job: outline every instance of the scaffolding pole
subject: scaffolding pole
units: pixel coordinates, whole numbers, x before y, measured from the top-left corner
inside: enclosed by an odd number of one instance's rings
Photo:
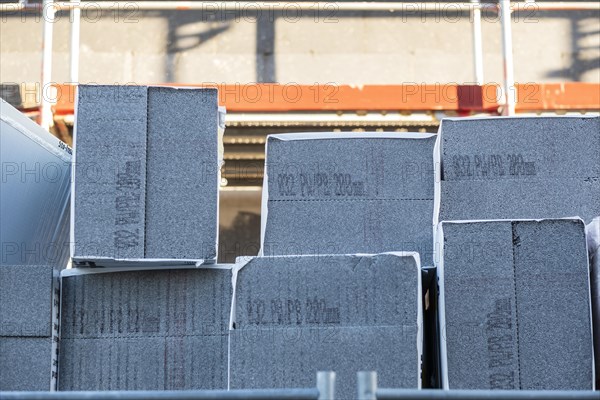
[[[504,103],[503,115],[507,116],[511,116],[515,114],[516,100],[516,91],[514,79],[514,66],[513,59],[512,36],[511,17],[510,0],[500,0],[500,14],[502,34],[503,54],[503,64],[504,84],[502,89],[503,91]]]
[[[482,40],[481,17],[481,9],[479,0],[472,0],[473,6],[471,13],[472,23],[473,49],[474,73],[475,83],[478,85],[483,85],[484,81],[483,72],[483,59]]]
[[[54,97],[52,93],[51,83],[53,54],[52,50],[53,44],[53,32],[55,20],[55,13],[56,9],[53,6],[54,0],[44,0],[42,16],[43,22],[43,37],[42,60],[42,76],[41,99],[41,112],[40,125],[48,131],[53,124],[52,103],[50,96]]]

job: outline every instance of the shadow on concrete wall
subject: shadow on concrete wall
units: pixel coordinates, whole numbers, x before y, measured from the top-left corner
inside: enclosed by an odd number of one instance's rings
[[[168,32],[166,44],[165,67],[165,82],[178,82],[177,72],[177,58],[180,53],[197,48],[201,46],[213,38],[229,30],[231,26],[231,22],[227,20],[209,21],[205,22],[206,28],[200,32],[196,33],[186,33],[184,28],[203,20],[201,12],[187,12],[168,12],[162,13],[168,22]],[[199,69],[201,72],[201,65]]]
[[[177,69],[178,55],[183,52],[197,48],[219,35],[227,32],[235,21],[240,20],[240,15],[233,13],[219,13],[212,18],[199,11],[188,11],[184,12],[166,12],[160,13],[168,22],[168,34],[166,46],[165,69],[165,82],[178,82]],[[275,48],[275,13],[253,13],[245,12],[244,19],[251,19],[256,21],[256,82],[267,83],[276,83],[275,62],[274,54]],[[194,31],[188,27],[199,23],[204,24],[207,28],[197,33],[186,33],[186,31]]]
[[[163,18],[167,21],[168,32],[166,36],[164,82],[178,82],[178,59],[181,54],[204,45],[222,34],[227,34],[240,18],[240,13],[229,12],[213,13],[212,19],[201,11],[191,11],[160,11],[144,12],[142,16]],[[546,78],[580,81],[593,70],[600,74],[600,57],[596,54],[585,54],[597,51],[597,36],[600,32],[597,28],[589,28],[597,25],[593,21],[598,19],[598,11],[570,11],[568,12],[540,12],[539,19],[552,18],[567,19],[571,27],[570,38],[570,50],[567,54],[569,65],[562,69],[549,70],[545,74]],[[243,16],[245,20],[254,19],[256,24],[255,67],[255,81],[267,83],[277,82],[278,73],[275,58],[276,36],[276,21],[285,17],[281,12],[259,13],[246,10]],[[357,12],[335,12],[335,19],[355,18],[374,19],[384,17],[388,18],[393,17],[398,19],[398,25],[404,20],[435,20],[435,13],[425,12],[421,13]],[[16,21],[23,18],[23,14],[15,12],[2,14],[3,21],[9,21],[2,29],[8,29],[12,20]],[[452,18],[459,17],[466,19],[470,18],[467,13],[453,12],[445,15]],[[199,77],[202,77],[202,65],[198,65]],[[465,40],[470,40],[470,32],[465,32]],[[115,18],[111,14],[105,18]],[[540,42],[539,46],[546,45]],[[66,19],[65,13],[62,19]]]
[[[590,71],[597,70],[599,80],[600,78],[600,48],[595,41],[600,34],[600,29],[587,30],[586,23],[587,20],[594,20],[598,21],[598,13],[594,12],[580,12],[576,14],[571,13],[550,14],[546,14],[547,16],[560,17],[569,20],[570,26],[570,42],[571,50],[569,55],[570,61],[570,65],[563,69],[549,71],[546,77],[553,78],[560,78],[575,81],[582,81],[585,74]],[[591,57],[586,55],[590,51],[597,55]],[[591,42],[591,44],[586,45],[586,42]]]
[[[219,35],[227,32],[235,22],[242,18],[256,21],[256,41],[255,56],[256,82],[267,83],[277,82],[277,71],[275,59],[275,23],[278,18],[282,18],[282,11],[271,11],[267,13],[255,12],[245,10],[243,16],[234,12],[221,12],[212,14],[212,20],[200,11],[172,12],[160,12],[168,21],[168,33],[165,62],[165,82],[177,82],[177,60],[180,53],[199,47]],[[597,12],[572,12],[540,12],[539,18],[563,18],[569,20],[571,28],[571,47],[569,56],[571,65],[563,69],[547,71],[546,77],[575,81],[581,81],[583,76],[591,70],[600,70],[600,58],[585,56],[586,50],[595,50],[594,45],[584,46],[585,40],[599,34],[597,30],[587,32],[585,20],[598,17]],[[392,14],[385,12],[336,12],[335,18],[374,18],[396,16],[399,20],[399,24],[402,19],[434,19],[437,15],[432,12],[415,13],[405,14],[400,13]],[[199,33],[191,34],[185,32],[193,30],[185,27],[203,22],[207,28]],[[460,17],[469,19],[468,13],[456,11],[447,17],[455,18]],[[199,67],[200,73],[203,68]],[[470,33],[466,32],[469,37]]]

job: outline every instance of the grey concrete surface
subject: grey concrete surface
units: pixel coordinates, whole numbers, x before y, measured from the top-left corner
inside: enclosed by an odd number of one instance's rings
[[[314,11],[299,13],[294,9],[284,12],[265,11],[259,16],[254,10],[242,10],[237,13],[188,11],[170,12],[129,10],[117,13],[113,10],[100,12],[91,9],[84,13],[81,31],[81,55],[80,82],[109,84],[133,82],[142,83],[181,82],[272,82],[374,84],[413,83],[466,83],[474,81],[469,16],[446,8],[437,13],[418,12],[411,9],[404,12],[343,12],[334,9],[316,14]],[[513,14],[515,79],[519,82],[579,81],[600,82],[599,28],[598,13],[593,11],[529,12]],[[42,21],[31,12],[0,15],[2,69],[0,75],[1,82],[39,82],[41,74]],[[484,13],[482,26],[485,78],[487,82],[502,83],[502,59],[500,24],[496,13]],[[53,81],[69,81],[69,15],[62,12],[55,24]]]
[[[112,337],[126,336],[131,337],[211,334],[227,332],[229,319],[231,290],[231,274],[229,270],[217,269],[201,269],[119,272],[109,272],[76,276],[62,277],[62,287],[61,338]]]
[[[227,334],[199,336],[151,336],[135,338],[128,337],[106,338],[67,339],[61,340],[59,390],[69,391],[74,390],[181,390],[204,389],[227,389]]]
[[[592,218],[600,213],[600,181],[583,178],[579,179],[555,180],[542,181],[527,179],[518,180],[441,182],[441,204],[439,220],[443,221],[477,219],[499,219],[516,218],[520,219],[535,218],[558,218],[578,216],[589,222]]]
[[[354,252],[367,253],[393,251],[419,251],[423,265],[433,265],[433,243],[432,234],[433,200],[374,200],[372,201],[279,201],[269,202],[269,206],[262,252],[265,256],[277,255],[338,254]]]
[[[356,375],[358,371],[378,371],[378,383],[384,387],[416,388],[419,380],[419,362],[415,348],[414,327],[388,326],[358,327],[326,327],[317,328],[291,326],[280,328],[268,328],[232,331],[231,336],[231,388],[261,388],[310,387],[314,385],[314,375],[319,371],[336,371],[336,399],[354,399],[356,395]]]

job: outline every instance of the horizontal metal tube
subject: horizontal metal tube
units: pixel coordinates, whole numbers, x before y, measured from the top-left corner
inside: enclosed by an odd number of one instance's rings
[[[583,400],[592,399],[597,400],[599,397],[599,392],[595,391],[569,391],[565,390],[551,391],[525,390],[445,390],[433,389],[421,390],[399,389],[389,389],[381,388],[377,390],[377,399],[380,400],[472,400],[576,400],[574,399]]]
[[[272,400],[314,400],[318,398],[319,392],[316,388],[298,389],[259,389],[215,390],[185,391],[96,391],[74,392],[0,392],[0,399],[5,400],[127,400],[164,400],[168,399],[177,400]]]
[[[96,2],[92,1],[70,2],[55,2],[54,6],[56,10],[68,10],[75,7],[79,7],[93,11],[100,10],[112,10],[117,11],[121,9],[126,11],[139,10],[204,10],[208,12],[221,11],[279,10],[288,10],[292,12],[299,10],[348,11],[361,11],[366,12],[387,11],[391,12],[396,11],[414,12],[421,11],[469,11],[474,8],[488,9],[494,11],[498,10],[497,3],[485,3],[475,4],[468,2],[437,3],[423,2],[296,2],[289,1],[271,2],[235,1],[231,2],[223,1],[158,1]],[[583,1],[579,2],[558,2],[532,3],[516,2],[511,4],[511,10],[542,11],[559,11],[592,10],[600,11],[600,3],[591,1]],[[11,12],[23,10],[41,10],[41,5],[37,4],[13,3],[15,4],[0,4],[0,12]]]

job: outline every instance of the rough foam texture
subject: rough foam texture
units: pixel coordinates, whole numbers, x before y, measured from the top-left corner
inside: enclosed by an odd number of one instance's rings
[[[216,89],[184,89],[149,87],[148,92],[148,121],[146,231],[146,258],[198,259],[216,259],[218,188],[218,102]]]
[[[420,356],[417,344],[421,320],[418,312],[420,267],[413,257],[402,257],[394,255],[359,256],[330,256],[316,255],[299,257],[261,257],[253,259],[239,271],[236,285],[235,330],[231,331],[231,388],[293,387],[314,385],[314,376],[318,370],[334,370],[337,375],[337,395],[341,398],[354,398],[356,389],[356,371],[377,369],[381,385],[416,388],[420,379]]]
[[[425,265],[431,265],[433,261],[432,217],[433,213],[432,203],[428,201],[375,200],[373,201],[296,201],[292,202],[282,201],[269,201],[269,206],[265,237],[262,249],[265,256],[280,255],[331,254],[371,253],[375,251],[391,251],[398,250],[419,252]]]
[[[528,179],[520,181],[515,180],[479,181],[441,181],[441,196],[440,221],[495,219],[524,219],[561,218],[578,216],[587,221],[600,213],[600,180],[582,179],[547,180],[535,180]]]
[[[0,390],[14,391],[47,391],[51,389],[52,363],[52,317],[53,285],[54,279],[52,266],[18,265],[0,265]]]
[[[80,85],[78,89],[78,97],[75,127],[75,149],[74,238],[74,257],[144,258],[144,230],[146,171],[147,88],[142,86],[96,86]]]
[[[77,339],[62,339],[61,344],[59,390],[181,390],[204,389],[227,389],[227,334],[219,335],[187,336],[168,336],[122,337],[106,339],[99,338]]]
[[[266,166],[269,179],[269,200],[334,199],[431,199],[433,195],[433,149],[435,137],[418,139],[388,138],[376,138],[377,133],[373,133],[374,138],[332,138],[296,140],[282,140],[277,137],[269,137],[268,141]]]
[[[448,385],[452,389],[590,389],[593,385],[589,279],[584,229],[583,222],[576,220],[545,220],[537,221],[443,223],[444,255],[443,275],[446,325],[441,339],[446,341]]]
[[[268,183],[266,225],[264,234],[263,255],[311,254],[326,243],[337,255],[360,252],[375,253],[390,251],[420,251],[424,265],[430,265],[433,259],[426,249],[431,248],[434,186],[433,171],[433,149],[435,137],[419,139],[359,138],[337,138],[297,140],[283,140],[272,136],[268,139],[266,164]],[[278,249],[268,249],[276,243]]]
[[[47,391],[51,389],[52,338],[48,337],[0,337],[0,391]]]
[[[61,347],[59,366],[59,390],[115,390],[224,389],[227,385],[227,336],[231,298],[231,271],[220,269],[192,269],[184,270],[140,271],[91,274],[62,277]]]
[[[213,89],[182,89],[136,86],[83,86],[79,87],[75,133],[76,150],[74,224],[74,257],[79,261],[93,261],[98,258],[123,259],[159,258],[188,260],[215,259],[216,253],[218,170],[218,123],[217,92]]]
[[[284,328],[268,328],[231,331],[231,353],[232,357],[231,388],[262,388],[313,387],[317,371],[336,371],[336,399],[353,399],[356,395],[356,375],[358,371],[377,371],[379,385],[387,387],[416,388],[418,377],[418,362],[415,347],[415,330],[394,326],[352,327],[306,327],[300,328],[293,326]]]
[[[600,177],[600,155],[597,150],[600,146],[600,119],[596,117],[536,117],[444,119],[441,126],[443,179],[447,181],[515,179],[533,177],[543,179]]]
[[[559,218],[578,216],[588,222],[600,212],[600,154],[597,150],[600,146],[600,118],[583,117],[487,118],[445,119],[440,128],[442,172],[440,220],[517,219]]]
[[[53,268],[49,266],[14,266],[0,265],[0,336],[29,337],[51,337],[51,328],[53,277]]]

